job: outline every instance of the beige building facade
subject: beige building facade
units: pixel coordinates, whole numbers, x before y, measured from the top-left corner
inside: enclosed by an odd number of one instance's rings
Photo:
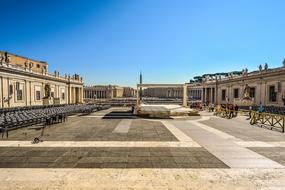
[[[212,76],[207,76],[203,77],[201,82],[195,82],[189,85],[188,89],[194,86],[200,88],[203,102],[218,104],[233,103],[231,104],[239,103],[246,97],[255,105],[259,105],[260,103],[267,106],[284,106],[285,98],[285,61],[283,61],[283,66],[281,67],[269,69],[267,64],[263,66],[260,65],[259,70],[248,72],[246,68],[238,74],[229,73],[225,76],[218,75]]]
[[[229,103],[243,105],[257,105],[261,104],[267,106],[284,106],[285,102],[285,59],[282,66],[277,68],[268,68],[267,63],[264,66],[260,65],[258,70],[250,72],[246,69],[239,71],[224,73],[206,74],[202,76],[193,77],[196,79],[184,84],[187,88],[187,101],[200,101],[204,103],[223,104]],[[173,98],[183,98],[183,86],[174,87],[170,85],[162,85],[159,87],[156,85],[149,85],[149,87],[143,90],[143,97]]]
[[[130,97],[134,97],[134,95],[135,93],[133,88],[129,87],[122,87],[114,85],[97,85],[93,86],[85,86],[84,89],[84,99],[108,99],[117,98]]]
[[[54,74],[48,74],[48,63],[39,61],[9,53],[0,51],[0,108],[26,106],[30,106],[52,104],[66,104],[83,103],[83,82],[79,75],[75,75],[71,76],[67,75],[63,77],[59,75],[59,72],[55,71]]]
[[[183,87],[163,87],[157,88],[149,88],[143,89],[143,97],[149,97],[166,98],[175,98],[182,99],[183,97]],[[188,99],[191,100],[201,100],[202,98],[202,89],[200,85],[196,86],[197,85],[190,85],[189,87],[187,83],[187,91]]]

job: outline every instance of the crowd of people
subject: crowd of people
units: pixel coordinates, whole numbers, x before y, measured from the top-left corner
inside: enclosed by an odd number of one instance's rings
[[[225,114],[229,120],[230,119],[233,118],[237,116],[239,110],[239,106],[236,104],[221,104],[220,106],[223,110],[224,108]]]
[[[226,117],[230,119],[236,117],[240,108],[240,107],[236,104],[223,104],[216,106],[214,104],[212,105],[208,105],[209,111],[212,112],[214,111],[212,110],[222,110],[222,111]],[[274,111],[281,109],[274,108],[274,109],[270,107],[266,109],[260,102],[260,105],[258,106],[246,106],[241,107],[241,109],[249,111],[248,112],[249,120],[252,116],[252,112],[254,111],[258,113],[260,116],[260,114],[265,112],[269,113],[280,114],[279,110],[278,113],[275,113],[271,110],[276,110]]]

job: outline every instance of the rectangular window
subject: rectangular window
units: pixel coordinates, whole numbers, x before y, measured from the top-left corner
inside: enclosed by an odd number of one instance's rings
[[[17,90],[17,98],[18,102],[19,100],[23,100],[23,91],[21,90]]]
[[[9,95],[12,95],[14,90],[12,89],[14,88],[13,84],[10,84],[9,87]]]
[[[275,86],[269,86],[269,101],[272,102],[276,102],[277,98],[276,97]]]
[[[254,88],[250,88],[250,90],[249,94],[250,98],[255,98],[255,88],[253,87]]]
[[[17,101],[19,101],[23,100],[23,84],[21,84],[18,82],[16,82],[16,97]]]
[[[36,91],[36,100],[41,100],[41,92],[40,91]]]
[[[222,101],[225,101],[226,99],[226,90],[222,90]]]
[[[61,95],[62,100],[66,99],[65,98],[65,93],[63,91]]]
[[[234,98],[239,98],[239,89],[237,88],[238,89],[234,89]]]

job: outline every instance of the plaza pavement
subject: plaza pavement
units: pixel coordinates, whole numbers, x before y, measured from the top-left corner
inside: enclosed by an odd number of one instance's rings
[[[201,116],[183,117],[165,120],[155,119],[146,119],[134,117],[128,112],[130,108],[111,108],[111,109],[93,113],[89,115],[76,115],[69,118],[68,122],[54,125],[46,129],[43,142],[36,144],[31,143],[32,139],[41,133],[36,126],[16,130],[9,133],[9,139],[0,140],[0,189],[285,189],[285,134],[255,126],[251,126],[246,118],[242,116],[230,120],[213,116],[206,112],[201,112]]]

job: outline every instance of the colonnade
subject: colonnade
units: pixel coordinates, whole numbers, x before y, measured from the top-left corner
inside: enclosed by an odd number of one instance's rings
[[[202,100],[202,89],[189,89],[188,91],[189,97],[191,97],[193,99],[198,100]]]
[[[181,88],[181,86],[183,90],[182,92],[183,106],[186,107],[188,106],[188,92],[187,94],[188,85],[186,84],[138,84],[137,87],[137,107],[139,107],[141,103],[141,92],[143,87],[150,88]],[[178,94],[176,95],[179,95],[179,92],[177,91]]]
[[[101,99],[100,98],[104,99],[105,98],[109,98],[110,95],[108,94],[106,90],[95,90],[85,89],[84,92],[84,98],[89,99],[97,98]]]
[[[69,102],[67,103],[71,104],[78,103],[83,103],[83,89],[82,87],[70,86],[69,89]]]
[[[207,103],[211,103],[215,104],[217,101],[217,91],[215,87],[206,87],[208,88],[203,88],[202,93],[202,102]]]

